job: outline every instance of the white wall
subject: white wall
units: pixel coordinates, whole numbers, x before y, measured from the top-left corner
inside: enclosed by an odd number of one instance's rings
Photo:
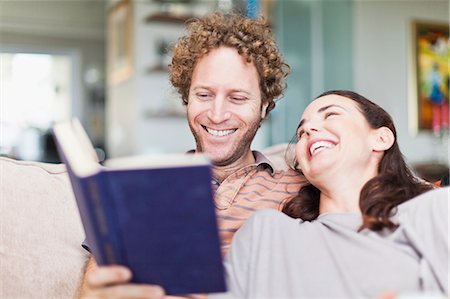
[[[354,89],[374,100],[387,110],[395,118],[401,148],[410,162],[430,161],[438,158],[442,159],[443,153],[438,153],[435,138],[426,133],[422,133],[417,136],[411,135],[408,124],[409,83],[408,78],[412,70],[410,65],[411,23],[414,19],[448,21],[449,4],[447,0],[394,0],[390,1],[380,0],[354,0],[353,5],[353,45]],[[145,24],[144,19],[154,7],[148,2],[136,1],[134,22],[135,35],[135,72],[132,84],[119,87],[115,90],[109,90],[108,100],[114,112],[108,116],[109,131],[108,138],[115,136],[116,140],[111,143],[112,156],[135,154],[150,152],[181,152],[194,147],[194,141],[190,133],[186,120],[182,117],[161,117],[153,116],[148,113],[153,104],[166,98],[172,91],[167,79],[156,77],[165,75],[145,74],[156,58],[153,47],[154,40],[161,32],[156,24]],[[268,145],[270,132],[269,125],[264,124],[254,141],[253,148],[260,149]],[[169,26],[163,30],[163,34],[177,36],[182,30]],[[122,126],[123,130],[115,133],[117,125]],[[133,101],[134,108],[127,107]],[[291,83],[289,89],[295,88]],[[296,118],[299,112],[295,111]]]
[[[390,1],[376,0],[359,0],[354,2],[354,84],[355,90],[372,99],[388,111],[393,117],[397,128],[400,147],[408,160],[413,163],[422,161],[439,160],[448,164],[448,140],[446,141],[447,149],[437,146],[439,142],[428,133],[421,133],[416,136],[410,132],[408,125],[408,108],[410,93],[408,92],[411,84],[408,79],[413,71],[410,64],[411,52],[411,21],[416,20],[441,21],[448,22],[449,16],[449,2],[445,0]]]
[[[105,18],[105,3],[102,1],[86,1],[82,0],[60,1],[35,0],[33,1],[0,1],[0,28],[2,32],[9,32],[22,33],[34,35],[64,38],[73,38],[87,40],[104,40]]]
[[[93,122],[91,118],[92,105],[89,101],[89,91],[84,82],[84,76],[87,70],[95,68],[102,73],[105,67],[105,3],[101,1],[86,1],[82,0],[62,1],[53,1],[36,0],[32,1],[0,1],[0,50],[8,52],[46,53],[58,55],[64,54],[72,57],[74,65],[73,77],[74,89],[71,116],[80,118],[87,127],[88,133],[93,137],[101,138],[97,136],[91,126]]]

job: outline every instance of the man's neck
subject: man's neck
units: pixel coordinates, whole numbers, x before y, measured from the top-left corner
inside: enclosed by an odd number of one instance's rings
[[[240,159],[230,164],[222,166],[214,165],[213,166],[213,175],[216,180],[220,183],[221,183],[230,175],[234,173],[240,169],[248,165],[256,163],[255,162],[255,158],[252,152],[250,150],[249,153],[244,156]]]

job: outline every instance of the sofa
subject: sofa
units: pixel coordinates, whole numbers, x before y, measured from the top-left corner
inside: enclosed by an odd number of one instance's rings
[[[66,170],[65,165],[13,160],[5,157],[0,157],[0,275],[0,298],[4,299],[15,298],[59,298],[74,298],[80,282],[84,265],[90,256],[80,245],[85,236]],[[284,158],[286,145],[275,145],[263,151],[278,169],[287,168]]]
[[[72,298],[78,286],[84,265],[88,258],[88,254],[81,248],[80,243],[84,238],[84,234],[76,205],[64,165],[17,161],[9,158],[0,157],[0,270],[0,299],[15,298]]]

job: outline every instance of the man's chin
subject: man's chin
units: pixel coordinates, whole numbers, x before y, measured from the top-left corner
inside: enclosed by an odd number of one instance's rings
[[[210,157],[210,156],[206,154],[209,158],[214,166],[225,166],[231,164],[233,162],[231,158],[223,157]]]
[[[209,158],[211,162],[214,166],[225,166],[229,165],[233,163],[239,159],[239,156],[237,155],[216,155],[212,153],[208,154],[207,152],[204,152]]]
[[[233,163],[235,161],[221,160],[211,160],[212,165],[216,167],[220,167],[227,166]]]
[[[230,143],[226,146],[218,147],[211,147],[210,150],[204,147],[199,150],[208,157],[213,165],[218,167],[231,165],[247,156],[248,152],[250,149],[247,147],[232,146]]]

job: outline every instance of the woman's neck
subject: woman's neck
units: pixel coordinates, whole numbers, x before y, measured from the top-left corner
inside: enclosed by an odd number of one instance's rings
[[[337,180],[335,175],[333,180],[327,180],[327,183],[322,186],[318,186],[320,192],[321,190],[319,212],[320,214],[332,212],[352,212],[361,213],[359,205],[361,191],[364,185],[377,174],[377,171],[372,172],[368,171],[365,173],[340,174]]]
[[[360,189],[352,188],[353,189],[341,190],[335,190],[331,192],[325,190],[321,191],[320,200],[319,213],[321,214],[333,212],[353,212],[360,213],[359,202]]]

